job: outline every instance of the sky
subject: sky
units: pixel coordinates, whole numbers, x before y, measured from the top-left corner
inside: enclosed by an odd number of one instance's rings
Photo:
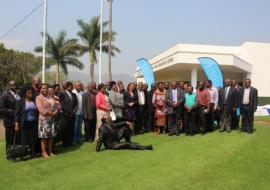
[[[122,52],[112,59],[113,74],[126,74],[133,76],[136,69],[136,60],[143,57],[149,59],[161,52],[178,43],[190,43],[224,45],[240,45],[246,41],[270,42],[270,0],[113,0],[113,30],[117,32],[116,40],[114,43]],[[56,36],[59,31],[66,30],[69,38],[78,38],[77,33],[79,29],[76,20],[81,19],[88,22],[92,16],[100,15],[100,0],[49,0],[48,19],[48,31],[52,36]],[[13,48],[19,50],[32,52],[35,47],[42,44],[42,38],[40,34],[43,28],[43,7],[41,7],[30,17],[6,37],[0,40],[8,48]],[[0,0],[0,37],[39,4],[43,1],[41,0]],[[80,58],[86,67],[82,71],[69,67],[69,70],[82,72],[88,75],[89,71],[89,57],[86,55]],[[107,0],[104,0],[104,20],[108,20],[108,14],[109,10]],[[103,65],[102,72],[107,74],[107,55],[103,53]],[[97,65],[94,73],[98,73]]]

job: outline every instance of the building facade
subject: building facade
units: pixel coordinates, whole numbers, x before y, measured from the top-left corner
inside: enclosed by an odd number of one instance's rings
[[[270,64],[268,63],[270,60],[270,43],[246,42],[239,46],[220,46],[212,45],[190,44],[177,44],[161,53],[149,60],[155,76],[156,81],[189,81],[195,87],[198,81],[205,80],[207,79],[199,64],[198,58],[203,57],[208,57],[214,59],[219,65],[222,71],[224,79],[228,78],[233,79],[238,81],[242,81],[247,78],[250,78],[253,86],[257,88],[259,92],[259,97],[270,98]],[[137,81],[144,81],[142,74],[138,67],[135,74]]]

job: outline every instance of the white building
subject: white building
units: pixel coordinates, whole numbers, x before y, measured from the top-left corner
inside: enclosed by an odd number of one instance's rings
[[[203,57],[209,57],[218,62],[223,73],[224,78],[228,78],[242,81],[246,78],[250,78],[253,86],[257,88],[259,92],[259,97],[270,97],[270,43],[246,42],[240,46],[220,46],[212,45],[190,44],[177,44],[152,58],[149,61],[154,72],[156,81],[191,81],[192,86],[196,86],[197,81],[206,80],[206,77],[199,65],[198,58]],[[137,81],[145,81],[138,67],[135,74]]]

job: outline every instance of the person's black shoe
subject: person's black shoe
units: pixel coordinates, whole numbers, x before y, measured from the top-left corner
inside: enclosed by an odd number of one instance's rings
[[[168,136],[173,136],[174,134],[173,133],[169,133]]]
[[[248,134],[252,134],[254,132],[251,131],[247,131]]]
[[[219,132],[224,132],[226,130],[219,130]]]
[[[153,150],[153,149],[152,145],[148,145],[146,148],[146,150]]]
[[[177,133],[174,135],[178,136],[181,134]]]
[[[227,130],[227,133],[231,133],[231,130]]]

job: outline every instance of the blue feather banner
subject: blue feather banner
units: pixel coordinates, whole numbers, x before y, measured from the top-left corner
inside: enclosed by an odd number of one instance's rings
[[[151,88],[151,85],[156,82],[155,81],[154,74],[150,64],[147,59],[143,58],[142,58],[138,60],[137,61],[137,65],[139,66],[140,70],[142,73],[145,81],[148,85],[148,90],[152,89]]]
[[[211,80],[214,87],[219,87],[223,88],[223,75],[221,70],[218,64],[214,59],[207,57],[200,57],[202,58],[198,58],[200,65],[208,79]]]

